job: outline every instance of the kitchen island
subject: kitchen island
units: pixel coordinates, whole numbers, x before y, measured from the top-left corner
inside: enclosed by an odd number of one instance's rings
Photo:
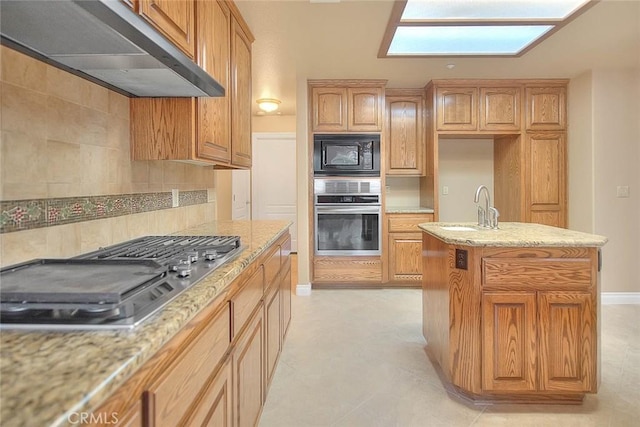
[[[133,330],[103,331],[2,331],[0,338],[0,364],[1,420],[3,426],[41,426],[91,424],[144,425],[170,425],[174,422],[196,422],[219,414],[211,409],[219,403],[211,393],[217,388],[225,393],[220,414],[250,425],[259,415],[266,390],[277,360],[290,315],[290,221],[217,221],[175,233],[179,235],[238,235],[245,248],[236,259],[223,265],[185,292]],[[231,376],[232,369],[243,378]]]
[[[605,237],[537,224],[521,223],[501,223],[498,229],[481,228],[474,224],[426,223],[419,225],[423,232],[423,331],[430,359],[439,366],[445,386],[450,393],[474,403],[499,402],[530,403],[580,403],[586,393],[597,393],[600,373],[599,310],[600,287],[599,282],[600,259],[599,250],[607,241]]]

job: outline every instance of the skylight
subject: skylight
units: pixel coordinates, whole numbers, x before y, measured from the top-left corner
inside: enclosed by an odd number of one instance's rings
[[[406,0],[395,4],[378,57],[417,56],[519,56],[548,36],[595,2],[591,0]]]

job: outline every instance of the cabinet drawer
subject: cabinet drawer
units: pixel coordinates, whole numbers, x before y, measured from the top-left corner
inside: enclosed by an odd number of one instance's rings
[[[482,279],[484,288],[502,289],[510,287],[516,287],[523,289],[542,290],[552,288],[588,288],[592,283],[592,267],[590,259],[575,258],[571,259],[547,258],[484,258],[482,262]]]
[[[230,313],[229,305],[227,303],[221,310],[181,355],[148,390],[150,419],[155,421],[155,426],[176,426],[187,412],[189,408],[189,403],[193,401],[216,369],[229,347]]]
[[[419,231],[418,224],[433,221],[433,214],[426,214],[422,215],[416,215],[388,216],[388,233],[399,232],[415,232]]]
[[[250,278],[243,284],[241,289],[231,298],[232,318],[232,331],[233,329],[232,339],[236,336],[250,317],[255,308],[259,303],[263,295],[263,283],[264,269],[261,264],[256,270]]]
[[[277,275],[280,269],[281,259],[281,255],[280,246],[276,246],[270,254],[269,254],[264,262],[265,276],[264,287],[268,288],[275,283]]]

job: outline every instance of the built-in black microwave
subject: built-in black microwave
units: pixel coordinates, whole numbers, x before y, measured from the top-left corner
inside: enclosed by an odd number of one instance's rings
[[[314,176],[380,176],[380,134],[315,134],[314,139],[314,153],[313,157],[314,169]]]

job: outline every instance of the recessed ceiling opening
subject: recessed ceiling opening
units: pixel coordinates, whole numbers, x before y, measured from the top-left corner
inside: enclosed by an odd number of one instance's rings
[[[378,57],[473,56],[520,56],[594,4],[595,0],[406,0],[395,3],[379,53]]]

